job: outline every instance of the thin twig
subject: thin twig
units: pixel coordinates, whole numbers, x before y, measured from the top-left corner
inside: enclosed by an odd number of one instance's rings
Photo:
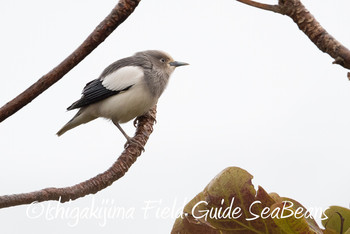
[[[141,155],[142,147],[136,144],[132,144],[127,147],[113,165],[106,171],[88,180],[70,187],[60,188],[48,188],[29,193],[16,194],[10,195],[0,196],[0,208],[8,207],[26,204],[30,204],[34,202],[40,202],[54,200],[62,202],[66,202],[72,200],[85,196],[89,194],[94,194],[103,189],[109,186],[124,175],[135,161]],[[156,106],[145,115],[137,118],[137,126],[135,136],[132,138],[140,142],[144,146],[153,130],[153,126],[156,116]]]
[[[251,6],[265,10],[272,11],[277,13],[281,13],[281,9],[280,9],[279,5],[272,5],[261,3],[255,1],[249,0],[237,0],[237,1]]]
[[[280,14],[289,16],[298,26],[320,50],[324,52],[329,54],[334,60],[333,64],[339,64],[345,68],[350,69],[350,51],[326,31],[309,11],[305,7],[300,0],[279,0],[277,5],[269,5],[256,2],[248,0],[236,0],[238,1],[254,7],[275,12]]]
[[[48,73],[42,77],[35,83],[15,98],[0,108],[0,122],[1,122],[22,108],[63,77],[67,73],[79,63],[97,47],[101,43],[123,22],[124,22],[137,6],[141,0],[120,0],[119,2],[112,11],[96,28],[76,50],[57,66]]]

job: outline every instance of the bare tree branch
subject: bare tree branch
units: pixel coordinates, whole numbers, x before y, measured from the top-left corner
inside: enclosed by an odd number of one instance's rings
[[[271,5],[257,2],[249,0],[236,0],[238,1],[251,6],[265,10],[272,11],[277,13],[281,13],[281,10],[279,6],[277,5]]]
[[[115,163],[106,171],[88,180],[70,187],[60,188],[48,188],[29,193],[16,194],[10,195],[0,196],[0,208],[8,207],[32,203],[33,202],[41,202],[51,200],[56,200],[62,202],[62,203],[82,197],[89,194],[94,194],[103,189],[109,186],[124,175],[136,160],[138,156],[140,156],[143,148],[135,144],[128,146],[122,153]],[[137,118],[136,123],[137,126],[135,136],[132,138],[140,142],[144,146],[153,130],[153,126],[156,116],[156,106],[146,114]]]
[[[141,0],[120,0],[119,2],[112,11],[96,28],[76,50],[57,66],[48,73],[42,77],[35,83],[15,98],[0,108],[0,123],[26,105],[59,80],[87,56],[101,43],[123,22],[124,22],[137,6]]]
[[[305,7],[300,0],[279,0],[278,5],[270,5],[264,4],[249,0],[236,0],[246,4],[252,6],[262,9],[271,11],[285,15],[289,16],[298,25],[299,29],[303,31],[316,46],[322,51],[329,54],[334,60],[333,64],[339,64],[345,68],[350,69],[350,51],[326,31],[309,11]]]

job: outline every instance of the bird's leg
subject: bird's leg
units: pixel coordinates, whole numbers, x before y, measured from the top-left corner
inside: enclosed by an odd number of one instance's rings
[[[124,136],[127,140],[127,141],[124,146],[125,149],[128,145],[135,144],[142,148],[143,151],[145,151],[144,148],[141,143],[134,139],[128,136],[125,132],[121,127],[118,122],[114,121],[113,122]]]

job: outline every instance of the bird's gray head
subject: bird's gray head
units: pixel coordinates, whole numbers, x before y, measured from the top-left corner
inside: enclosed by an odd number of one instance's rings
[[[188,63],[176,61],[167,53],[162,51],[156,50],[149,50],[141,52],[140,52],[135,55],[142,55],[147,57],[150,61],[156,70],[159,70],[165,73],[169,76],[170,76],[173,71],[174,71],[176,67],[187,65],[189,65]]]
[[[175,68],[179,66],[188,65],[187,63],[175,61],[170,55],[165,52],[156,50],[146,50],[148,51],[139,52],[135,54],[136,58],[146,59],[148,62],[144,70],[145,76],[145,80],[148,87],[153,96],[158,97],[162,94],[167,85],[170,76],[175,69]]]

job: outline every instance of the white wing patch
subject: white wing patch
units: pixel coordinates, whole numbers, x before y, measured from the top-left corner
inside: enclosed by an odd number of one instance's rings
[[[102,85],[107,89],[115,91],[122,90],[141,81],[143,79],[144,75],[142,68],[141,68],[137,66],[125,66],[115,71],[108,75],[103,78]]]

